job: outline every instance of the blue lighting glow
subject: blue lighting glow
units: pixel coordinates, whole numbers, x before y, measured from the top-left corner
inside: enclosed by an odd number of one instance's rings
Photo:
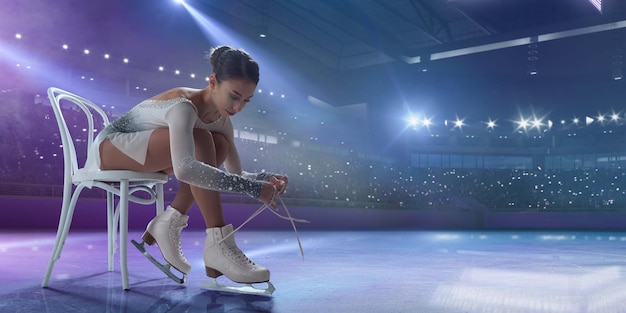
[[[590,3],[601,13],[602,13],[602,0],[589,0]]]

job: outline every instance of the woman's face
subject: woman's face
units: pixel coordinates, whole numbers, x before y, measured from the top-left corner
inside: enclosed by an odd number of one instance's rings
[[[241,111],[254,95],[256,88],[256,84],[246,79],[231,79],[220,82],[215,82],[214,87],[215,93],[213,97],[215,104],[220,115],[225,117],[234,115]]]

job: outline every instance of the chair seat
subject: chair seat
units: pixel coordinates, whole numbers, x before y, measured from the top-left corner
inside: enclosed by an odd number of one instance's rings
[[[118,182],[122,179],[125,179],[132,183],[142,182],[165,183],[168,181],[168,175],[161,172],[156,173],[140,172],[125,170],[106,170],[90,171],[83,169],[79,169],[72,177],[72,181],[75,183],[84,183],[89,181],[108,182]]]

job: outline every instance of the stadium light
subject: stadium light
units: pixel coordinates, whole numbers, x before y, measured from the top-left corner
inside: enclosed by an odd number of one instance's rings
[[[612,113],[611,118],[612,121],[617,122],[619,121],[619,114],[617,113]]]
[[[433,118],[424,118],[422,122],[422,125],[426,127],[429,127],[431,124],[431,119]]]

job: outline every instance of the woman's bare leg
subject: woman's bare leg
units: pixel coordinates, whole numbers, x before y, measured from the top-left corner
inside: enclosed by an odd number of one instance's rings
[[[222,135],[209,133],[204,130],[194,131],[194,136],[196,143],[196,158],[205,163],[217,167],[224,162],[228,150],[225,146],[226,140]],[[221,200],[219,192],[198,187],[197,186],[189,185],[192,195],[202,214],[207,228],[224,226],[225,222],[222,210]]]
[[[105,170],[124,169],[148,172],[157,172],[161,171],[169,174],[173,174],[169,141],[169,129],[163,128],[154,130],[150,138],[145,164],[140,164],[120,151],[108,139],[101,144],[101,168]],[[172,206],[185,215],[195,201],[198,205],[203,216],[207,227],[223,226],[225,223],[222,211],[221,201],[219,192],[194,186],[181,182]],[[217,167],[223,163],[230,148],[225,137],[220,134],[213,134],[200,129],[194,129],[195,153],[196,159],[210,165]]]

